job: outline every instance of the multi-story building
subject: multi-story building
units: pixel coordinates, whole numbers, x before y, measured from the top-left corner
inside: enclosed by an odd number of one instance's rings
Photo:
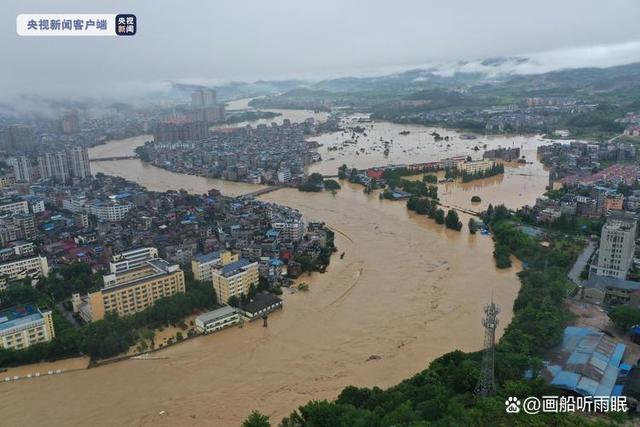
[[[30,126],[21,124],[11,124],[13,125],[8,125],[4,133],[5,137],[4,140],[6,144],[6,149],[11,152],[29,150],[33,148],[35,144],[35,139],[33,134],[33,130]]]
[[[484,172],[494,167],[495,162],[491,160],[479,160],[477,161],[466,161],[458,164],[458,169],[462,172],[469,174],[474,174]]]
[[[31,240],[36,238],[37,236],[36,220],[33,214],[18,214],[13,217],[13,222],[16,227],[18,227],[25,239]]]
[[[34,214],[42,213],[46,209],[44,201],[42,198],[32,195],[26,195],[21,198],[27,201],[29,207],[29,211]]]
[[[119,273],[130,269],[139,267],[146,263],[148,259],[158,258],[158,250],[154,247],[143,247],[129,250],[118,254],[114,254],[110,263],[110,273]]]
[[[595,262],[591,268],[591,273],[601,276],[625,279],[628,271],[632,264],[635,250],[635,244],[637,221],[633,214],[625,212],[612,212],[608,217],[605,224],[602,229],[598,255]]]
[[[14,175],[10,174],[8,174],[0,176],[0,188],[6,188],[12,186],[16,183],[16,179]]]
[[[465,162],[466,158],[465,156],[455,156],[448,158],[440,160],[440,164],[442,169],[451,169],[458,168],[459,164]]]
[[[74,224],[76,227],[84,229],[89,228],[90,223],[88,214],[83,212],[77,212],[73,214]]]
[[[197,141],[206,138],[208,133],[208,128],[206,122],[189,120],[178,118],[173,118],[160,122],[156,127],[154,133],[154,142],[160,142]]]
[[[244,257],[236,261],[223,266],[216,267],[211,269],[213,287],[219,303],[224,304],[228,303],[229,299],[234,296],[240,298],[243,294],[247,294],[251,285],[258,286],[259,279],[258,262],[251,262]]]
[[[300,241],[304,235],[305,231],[304,222],[302,218],[294,218],[285,220],[281,220],[273,221],[271,224],[272,229],[279,231],[279,237],[283,239],[291,240],[295,242]]]
[[[114,200],[105,201],[95,200],[88,205],[89,212],[102,220],[113,222],[121,221],[134,206],[133,203],[127,202],[122,202]]]
[[[71,134],[79,132],[80,128],[79,116],[77,111],[73,110],[75,111],[70,111],[64,114],[61,121],[61,128],[64,134]]]
[[[29,205],[26,200],[18,199],[7,198],[7,199],[0,200],[0,212],[4,212],[9,213],[13,215],[22,214],[29,214]]]
[[[212,268],[221,265],[223,266],[239,260],[239,254],[234,254],[228,251],[216,251],[207,254],[197,255],[194,258],[191,263],[194,279],[199,281],[208,282],[212,280]]]
[[[49,310],[42,311],[33,305],[25,305],[23,306],[17,306],[0,311],[0,348],[18,350],[26,348],[32,345],[51,341],[55,336],[55,332],[52,317],[52,312]]]
[[[86,196],[82,195],[77,195],[70,197],[62,199],[62,204],[63,208],[73,213],[76,213],[85,211],[85,206],[87,202]]]
[[[145,261],[141,266],[115,273],[108,274],[103,277],[104,285],[99,291],[93,292],[85,296],[74,294],[72,298],[73,310],[77,313],[87,322],[103,319],[107,313],[116,313],[120,316],[126,316],[134,314],[154,305],[157,300],[166,297],[185,292],[185,284],[184,273],[178,265],[172,265],[160,258],[153,258]]]
[[[90,163],[89,158],[88,151],[87,147],[76,146],[67,150],[67,152],[71,176],[79,178],[84,179],[91,176]]]
[[[240,321],[240,317],[235,307],[225,306],[220,308],[203,314],[197,317],[194,322],[196,327],[196,330],[201,333],[211,333],[239,323]]]
[[[16,182],[31,182],[33,178],[33,173],[30,159],[25,156],[19,156],[10,159],[9,162],[12,167]]]
[[[67,162],[67,157],[65,152],[57,152],[55,153],[46,153],[38,157],[38,162],[40,170],[40,176],[44,179],[52,178],[64,183],[68,182],[69,176],[69,170]]]
[[[3,263],[0,264],[0,290],[5,289],[8,282],[11,281],[21,280],[29,277],[34,280],[38,279],[42,276],[47,277],[49,272],[47,257],[39,256],[20,259]]]
[[[290,169],[286,168],[282,169],[280,169],[277,174],[278,182],[282,183],[286,183],[290,181],[292,177]]]
[[[615,210],[620,211],[624,209],[624,195],[619,193],[613,194],[607,194],[604,199],[603,206],[603,210],[605,214],[610,211]]]

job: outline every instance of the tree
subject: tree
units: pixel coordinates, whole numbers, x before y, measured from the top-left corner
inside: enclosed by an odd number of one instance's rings
[[[455,230],[460,231],[462,227],[462,224],[457,213],[454,209],[450,209],[447,213],[445,220],[445,223],[446,227]]]
[[[347,177],[347,172],[346,174],[347,169],[347,165],[345,164],[344,164],[338,168],[338,178],[341,179],[346,179]]]
[[[270,427],[269,418],[268,416],[264,415],[258,411],[254,410],[249,416],[241,425],[241,427]]]
[[[228,299],[227,304],[233,307],[238,307],[240,303],[240,299],[235,295],[233,295]]]
[[[437,183],[437,175],[427,174],[423,176],[423,182],[428,183]]]
[[[435,221],[439,224],[444,224],[445,222],[445,214],[443,210],[439,208],[439,209],[436,210],[434,216]]]
[[[640,310],[631,306],[627,305],[621,305],[616,307],[611,311],[609,315],[612,322],[620,329],[625,332],[629,330],[629,328],[637,324],[640,324]]]
[[[470,218],[468,224],[469,232],[472,234],[476,234],[477,230],[477,226],[476,221],[472,218]]]
[[[474,203],[480,203],[481,201],[481,200],[480,196],[474,195],[473,197],[472,195],[471,202]]]
[[[330,190],[338,190],[341,188],[340,184],[336,181],[332,179],[326,179],[328,180],[324,180],[324,185],[325,189]]]

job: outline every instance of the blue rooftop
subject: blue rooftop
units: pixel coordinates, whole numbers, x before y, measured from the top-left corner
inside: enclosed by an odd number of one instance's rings
[[[214,261],[220,258],[220,252],[218,251],[214,251],[207,254],[199,254],[194,257],[196,261],[197,261],[201,263],[206,263]]]
[[[272,238],[276,238],[279,236],[280,232],[279,230],[269,229],[266,233],[266,237]]]
[[[24,306],[17,306],[0,311],[0,330],[5,330],[39,320],[43,317],[39,310],[34,305],[26,305]]]
[[[616,342],[601,332],[586,327],[566,327],[561,346],[551,353],[545,369],[543,371],[543,375],[551,385],[578,393],[585,396],[608,396],[613,395],[623,356],[626,348],[624,344]]]
[[[223,267],[221,273],[223,276],[228,277],[236,274],[244,267],[252,263],[248,259],[242,258],[237,261],[228,264]]]

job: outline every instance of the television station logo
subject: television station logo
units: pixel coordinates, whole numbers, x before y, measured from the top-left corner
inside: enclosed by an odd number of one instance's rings
[[[84,14],[19,14],[16,19],[16,31],[19,36],[132,36],[138,33],[138,21],[135,14]]]

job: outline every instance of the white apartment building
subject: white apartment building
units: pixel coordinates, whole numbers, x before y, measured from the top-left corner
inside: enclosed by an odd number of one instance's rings
[[[592,265],[591,272],[599,276],[612,277],[625,279],[628,271],[632,264],[635,250],[635,242],[637,227],[637,222],[633,214],[616,212],[609,215],[602,229],[599,249],[596,262]]]
[[[95,201],[88,205],[89,212],[102,220],[113,222],[121,221],[134,206],[132,203],[128,202],[120,203],[115,201],[110,202]]]
[[[36,257],[24,258],[0,264],[0,290],[5,289],[8,282],[10,281],[21,280],[30,277],[36,280],[42,277],[48,277],[49,269],[47,258],[42,256],[34,256]]]
[[[290,219],[279,221],[272,221],[271,226],[274,230],[278,230],[280,233],[280,237],[282,238],[291,240],[295,242],[299,241],[303,238],[305,230],[304,222],[301,217],[296,219]]]
[[[0,201],[0,212],[4,212],[9,213],[13,215],[20,214],[29,214],[29,203],[25,200],[13,200],[9,199]]]

